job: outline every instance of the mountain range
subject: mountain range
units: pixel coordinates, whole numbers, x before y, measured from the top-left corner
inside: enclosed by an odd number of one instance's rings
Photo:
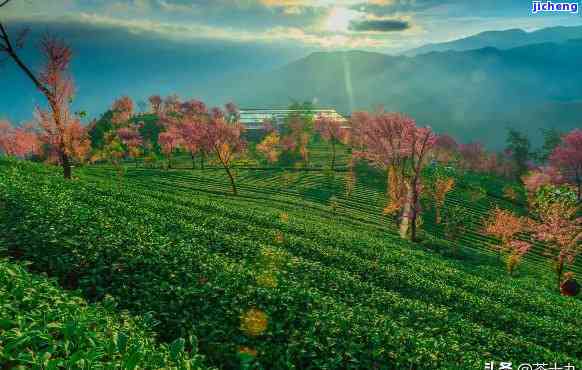
[[[582,38],[558,43],[539,43],[507,49],[488,47],[473,50],[432,52],[415,56],[394,56],[360,51],[316,53],[269,73],[251,76],[239,83],[228,96],[244,106],[284,106],[294,99],[298,101],[312,101],[319,105],[333,107],[346,114],[359,110],[368,110],[383,106],[384,110],[405,112],[424,125],[430,125],[437,131],[450,133],[462,140],[478,139],[490,147],[500,147],[504,144],[507,128],[512,127],[526,132],[536,141],[540,140],[540,128],[554,128],[563,131],[582,126],[582,70],[578,67],[582,56]],[[252,85],[252,94],[246,89]]]
[[[531,32],[527,32],[521,29],[513,29],[498,31],[488,31],[467,37],[443,43],[429,44],[408,51],[403,54],[413,56],[438,51],[461,51],[477,49],[488,47],[494,47],[500,49],[508,49],[533,44],[552,42],[553,43],[561,43],[569,40],[582,38],[582,26],[576,27],[570,27],[561,26],[555,27],[545,28]]]
[[[479,140],[491,148],[503,147],[507,128],[512,127],[527,132],[535,142],[540,140],[539,128],[554,128],[563,131],[582,126],[582,70],[579,66],[582,55],[582,27],[556,27],[528,33],[520,30],[487,32],[453,42],[429,45],[397,56],[365,51],[328,52],[267,48],[260,45],[225,44],[220,47],[203,42],[184,44],[159,39],[139,37],[129,33],[119,42],[119,34],[112,35],[98,29],[89,37],[70,29],[62,28],[59,35],[72,44],[74,52],[73,73],[78,89],[73,105],[75,109],[87,110],[90,117],[97,117],[109,107],[114,98],[127,94],[137,101],[146,100],[148,95],[176,93],[185,98],[199,98],[212,105],[234,100],[240,107],[285,107],[294,101],[310,101],[319,106],[332,107],[347,115],[354,111],[380,108],[406,113],[423,125],[430,125],[438,132],[448,132],[462,141]],[[10,89],[0,89],[0,115],[18,121],[30,119],[35,105],[43,100],[19,71],[8,63],[2,70],[2,83]],[[33,34],[28,49],[23,51],[24,58],[32,65],[40,65],[31,46],[36,43]]]

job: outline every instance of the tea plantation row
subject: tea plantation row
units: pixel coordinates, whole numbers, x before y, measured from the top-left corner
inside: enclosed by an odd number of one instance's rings
[[[165,342],[192,335],[198,336],[200,349],[212,365],[235,369],[248,362],[266,368],[476,368],[489,359],[529,362],[532,358],[574,364],[581,357],[582,339],[578,334],[581,319],[573,314],[582,308],[580,300],[568,300],[527,279],[511,280],[499,276],[499,269],[472,271],[457,261],[446,260],[423,251],[376,227],[323,216],[292,204],[282,207],[240,198],[232,199],[190,191],[156,190],[154,176],[148,189],[131,180],[93,184],[84,178],[67,184],[44,167],[30,164],[3,163],[0,184],[0,197],[7,211],[2,221],[9,232],[4,238],[11,255],[31,261],[33,268],[58,277],[64,286],[82,289],[88,298],[98,300],[111,294],[122,308],[134,314],[149,314],[161,323],[155,329]]]
[[[185,341],[179,339],[169,345],[158,345],[153,341],[152,320],[137,319],[126,314],[114,312],[114,302],[106,302],[107,306],[87,304],[85,300],[76,294],[64,292],[48,279],[31,275],[20,265],[0,259],[0,363],[6,369],[60,369],[64,368],[73,369],[205,369],[202,356],[184,351]],[[197,343],[192,341],[190,348]]]

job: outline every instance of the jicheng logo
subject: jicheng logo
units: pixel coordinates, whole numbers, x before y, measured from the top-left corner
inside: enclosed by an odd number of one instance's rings
[[[555,3],[551,1],[532,1],[532,14],[545,13],[557,13],[564,12],[574,14],[579,14],[579,2],[565,2]]]

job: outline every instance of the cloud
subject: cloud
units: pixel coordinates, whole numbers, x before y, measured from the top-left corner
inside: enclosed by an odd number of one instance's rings
[[[304,6],[309,4],[309,1],[303,0],[260,0],[260,4],[261,3],[266,6],[279,7],[285,7],[290,6],[288,7],[297,6]]]
[[[376,48],[385,46],[385,41],[359,35],[334,35],[311,33],[296,27],[275,27],[258,32],[197,24],[180,24],[141,19],[123,19],[87,13],[82,13],[74,18],[68,17],[62,17],[60,21],[77,22],[87,25],[108,28],[119,28],[124,29],[134,34],[147,34],[160,36],[170,39],[182,41],[195,40],[220,40],[236,42],[250,42],[269,43],[292,42],[325,48]]]
[[[176,12],[188,12],[193,10],[193,6],[184,4],[179,4],[166,1],[162,0],[158,0],[157,3],[159,6],[163,11]]]
[[[410,28],[410,22],[397,19],[366,19],[364,20],[352,21],[349,28],[351,31],[364,32],[387,32],[402,31],[406,30]]]
[[[464,0],[369,0],[364,2],[360,1],[356,4],[352,5],[352,9],[358,9],[377,16],[394,15],[400,13],[410,13],[414,14],[420,12],[431,11],[439,7],[448,6],[459,3]],[[472,0],[471,4],[476,1]]]

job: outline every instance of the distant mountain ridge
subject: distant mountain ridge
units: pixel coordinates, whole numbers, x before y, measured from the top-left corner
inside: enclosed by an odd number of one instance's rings
[[[582,126],[582,70],[578,67],[582,56],[582,41],[575,40],[567,42],[533,44],[505,50],[492,47],[463,51],[433,52],[412,57],[401,55],[393,56],[365,51],[333,52],[317,52],[269,73],[242,78],[238,84],[241,88],[232,89],[229,96],[243,106],[281,106],[294,101],[313,101],[322,106],[331,106],[344,113],[360,110],[370,110],[382,105],[386,110],[403,112],[410,115],[423,125],[430,125],[437,131],[450,133],[462,140],[480,140],[489,146],[498,148],[505,144],[506,128],[512,127],[526,131],[535,138],[541,128],[554,127],[563,131]],[[252,93],[247,89],[252,85]]]
[[[582,26],[573,27],[561,26],[557,27],[545,28],[531,32],[527,32],[521,29],[511,29],[499,31],[487,31],[464,38],[442,43],[428,44],[408,51],[403,54],[410,56],[414,56],[431,52],[451,51],[463,51],[488,47],[494,47],[500,49],[508,49],[533,44],[544,43],[548,42],[555,43],[561,43],[573,39],[582,39]]]

